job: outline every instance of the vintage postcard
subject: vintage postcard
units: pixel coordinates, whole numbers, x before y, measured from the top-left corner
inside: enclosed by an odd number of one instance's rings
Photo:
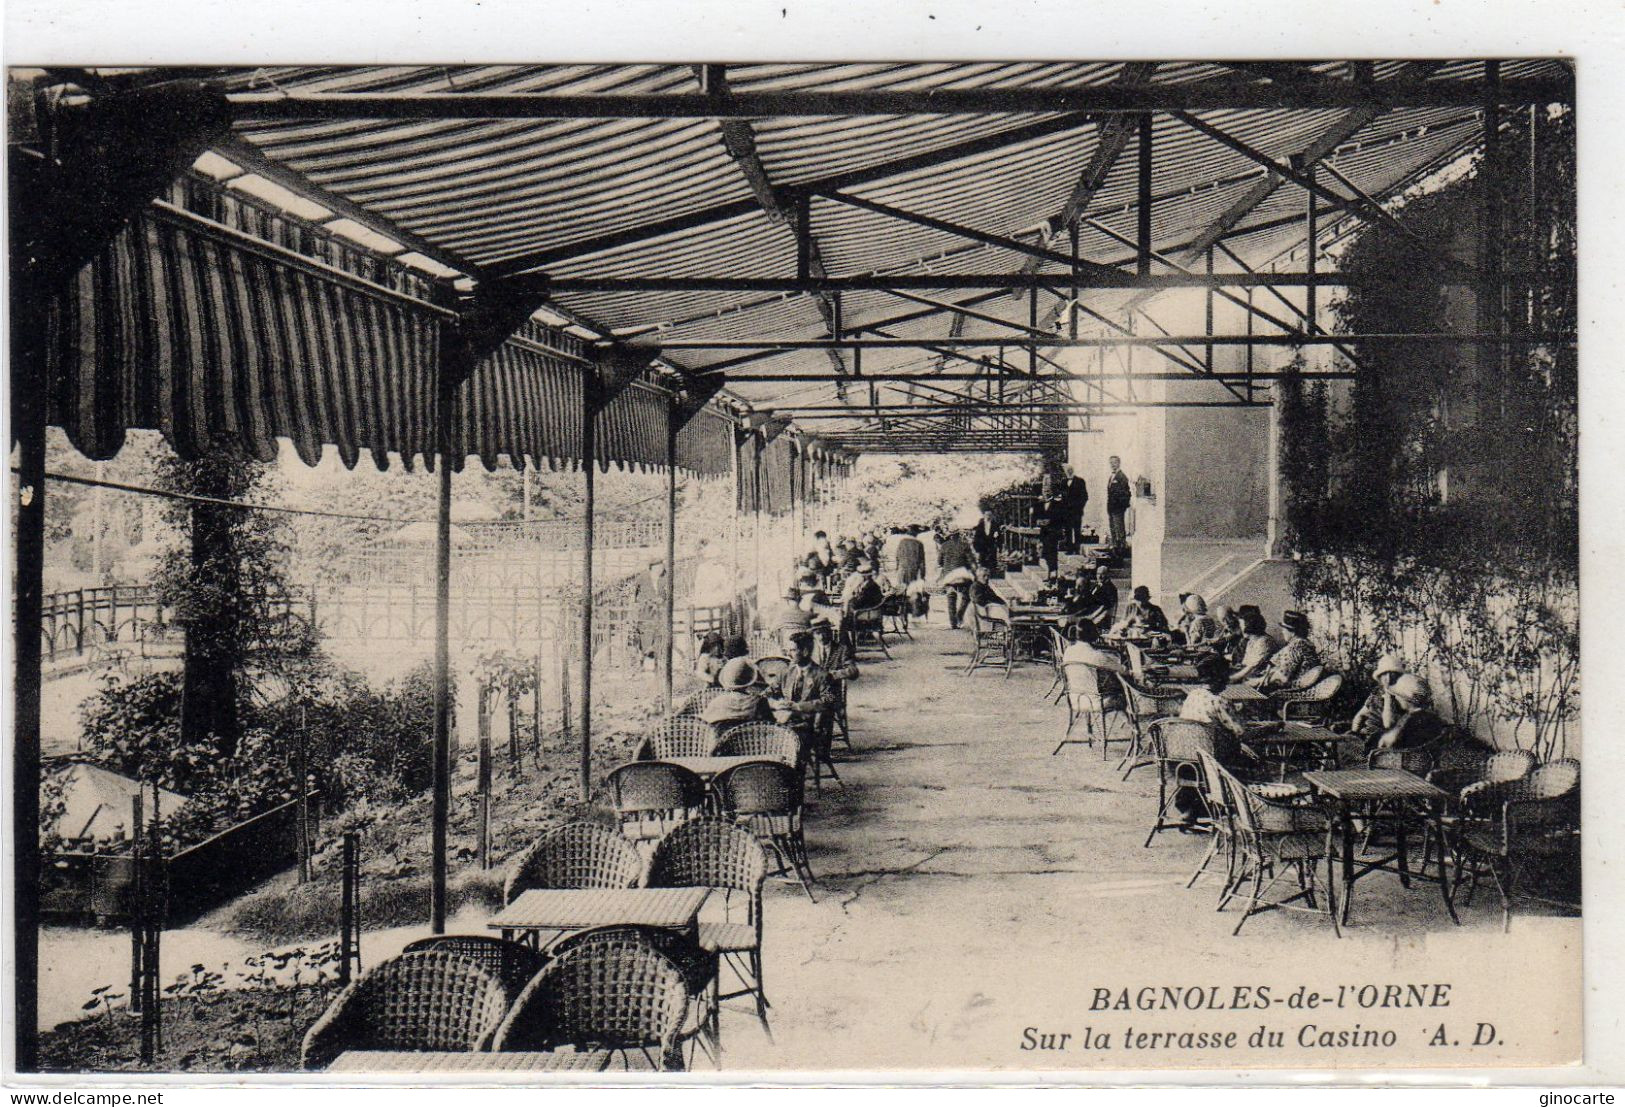
[[[1061,1073],[1535,1071],[1583,1061],[1579,400],[1576,64],[1557,54],[1144,58],[562,61],[516,41],[511,63],[315,64],[106,65],[9,55],[13,661],[13,1074],[490,1081]]]

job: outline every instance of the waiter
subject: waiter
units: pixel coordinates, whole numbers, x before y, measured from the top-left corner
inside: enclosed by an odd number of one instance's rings
[[[1082,519],[1089,498],[1085,481],[1077,475],[1072,465],[1063,465],[1065,481],[1059,495],[1063,509],[1065,529],[1065,540],[1070,549],[1075,552],[1079,547],[1081,539]]]
[[[1127,551],[1125,516],[1131,502],[1131,493],[1128,479],[1121,469],[1119,456],[1111,456],[1109,462],[1111,472],[1107,484],[1107,508],[1111,543],[1114,553],[1121,555]]]

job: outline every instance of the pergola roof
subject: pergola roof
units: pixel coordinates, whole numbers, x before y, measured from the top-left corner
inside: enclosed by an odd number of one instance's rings
[[[1051,367],[1028,326],[1048,334],[1077,287],[1083,311],[1113,318],[1200,267],[1214,245],[1224,274],[1270,269],[1305,238],[1306,192],[1289,174],[1323,164],[1324,235],[1481,143],[1485,106],[1572,99],[1572,72],[1560,60],[1277,63],[1096,62],[338,67],[288,67],[218,73],[233,104],[235,135],[218,153],[485,285],[524,286],[604,338],[661,348],[666,362],[684,374],[728,374],[730,393],[756,407],[813,417],[816,434],[880,447],[899,424],[874,409],[941,404],[1077,404],[1055,384],[1022,379]],[[1048,425],[1012,413],[997,430],[974,411],[914,423],[997,444]],[[969,374],[1007,377],[996,399]],[[942,384],[886,377],[937,371]],[[1139,170],[1148,117],[1151,168]],[[805,348],[715,346],[788,341]]]

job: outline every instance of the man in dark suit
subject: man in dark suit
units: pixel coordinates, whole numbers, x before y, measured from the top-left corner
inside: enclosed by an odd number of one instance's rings
[[[896,582],[904,588],[925,575],[925,560],[923,543],[911,534],[904,531],[904,536],[898,539],[895,545],[895,562]]]
[[[1060,494],[1066,531],[1064,539],[1071,550],[1076,551],[1081,541],[1082,519],[1089,498],[1086,483],[1075,471],[1071,465],[1064,465],[1063,470],[1065,478]]]
[[[1126,514],[1131,502],[1131,493],[1128,479],[1121,469],[1119,456],[1112,456],[1109,461],[1111,471],[1107,485],[1107,505],[1111,542],[1114,552],[1120,555],[1126,552]]]

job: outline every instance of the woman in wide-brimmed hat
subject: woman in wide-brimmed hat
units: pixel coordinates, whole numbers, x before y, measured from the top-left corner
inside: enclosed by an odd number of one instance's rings
[[[758,721],[771,721],[772,714],[763,697],[764,687],[757,668],[747,657],[736,657],[725,663],[718,676],[718,685],[725,690],[710,700],[701,713],[701,718],[719,728],[739,722]]]
[[[1350,728],[1351,732],[1365,737],[1370,745],[1398,721],[1403,711],[1393,693],[1393,687],[1406,672],[1403,661],[1397,652],[1388,652],[1379,659],[1373,671],[1373,689],[1353,719]]]
[[[1430,745],[1441,737],[1448,725],[1433,711],[1431,690],[1423,679],[1413,674],[1403,673],[1394,681],[1390,691],[1402,714],[1376,741],[1376,749],[1414,749]]]
[[[1301,611],[1289,610],[1282,615],[1280,626],[1285,635],[1285,642],[1272,656],[1259,684],[1260,689],[1267,692],[1292,687],[1297,678],[1313,666],[1320,664],[1318,652],[1308,638],[1310,628],[1308,619]]]

